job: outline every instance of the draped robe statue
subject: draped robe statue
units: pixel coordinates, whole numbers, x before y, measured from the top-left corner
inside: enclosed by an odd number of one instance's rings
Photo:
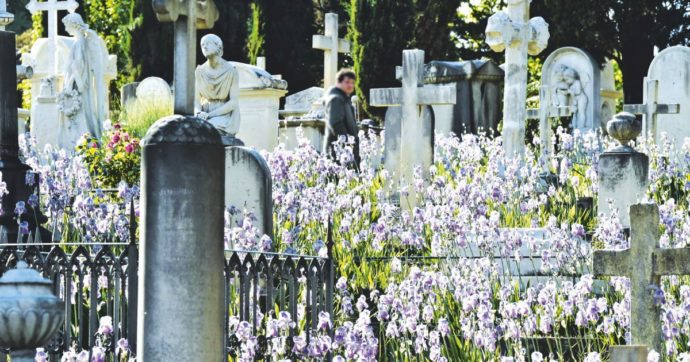
[[[208,121],[216,127],[223,137],[223,142],[227,145],[242,145],[241,141],[235,138],[240,126],[239,95],[239,74],[236,68],[229,62],[222,59],[223,49],[222,41],[216,35],[210,34],[203,37],[201,41],[202,52],[207,59],[205,63],[197,67],[195,74],[196,86],[195,108],[198,117]]]
[[[108,61],[108,52],[104,41],[91,29],[84,22],[79,14],[73,13],[64,17],[63,22],[68,33],[76,39],[70,51],[69,58],[65,72],[65,80],[63,89],[58,96],[58,105],[63,115],[59,130],[60,148],[73,148],[77,139],[87,132],[93,138],[100,139],[102,135],[103,124],[107,117],[107,105],[105,73]]]

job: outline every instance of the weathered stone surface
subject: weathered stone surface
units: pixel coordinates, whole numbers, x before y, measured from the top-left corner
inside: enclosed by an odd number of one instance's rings
[[[645,130],[647,135],[652,137],[657,143],[660,139],[663,132],[672,140],[675,141],[676,147],[682,147],[685,137],[690,137],[690,99],[690,48],[683,46],[674,46],[660,52],[651,63],[645,83],[645,104],[637,108],[632,107],[625,110],[645,115]]]
[[[611,362],[648,362],[648,349],[646,346],[634,345],[628,345],[626,346],[611,346],[610,348]]]
[[[662,336],[662,327],[659,304],[655,299],[653,288],[660,288],[660,277],[664,275],[687,275],[690,270],[690,248],[676,249],[661,249],[659,243],[659,210],[656,204],[638,204],[630,206],[631,233],[630,248],[625,250],[596,250],[593,255],[593,271],[596,276],[623,276],[631,278],[631,321],[630,328],[633,344],[647,346],[657,351],[663,351]]]
[[[495,51],[500,52],[505,50],[506,55],[505,70],[503,113],[503,143],[506,154],[510,157],[517,156],[521,158],[524,152],[525,138],[526,101],[527,81],[527,55],[537,55],[546,47],[549,37],[548,24],[540,17],[529,19],[529,0],[513,0],[508,2],[507,10],[498,12],[490,17],[485,31],[487,44]]]
[[[424,130],[429,128],[433,134],[433,126],[425,125],[420,107],[436,104],[454,104],[456,100],[456,91],[455,86],[439,86],[429,87],[423,86],[424,56],[424,50],[403,50],[402,81],[402,88],[370,89],[370,106],[400,106],[400,144],[399,161],[394,169],[387,169],[391,173],[394,188],[400,182],[411,186],[414,182],[414,168],[420,166],[425,177],[433,161],[433,142],[429,143]],[[410,190],[406,206],[414,207],[416,200],[414,192]]]
[[[649,158],[645,154],[633,151],[607,152],[601,154],[597,170],[599,178],[598,212],[609,216],[614,208],[618,210],[620,221],[624,227],[630,227],[631,223],[626,211],[629,206],[642,200],[645,194],[648,184]]]
[[[253,213],[257,220],[254,226],[258,228],[261,233],[267,235],[273,239],[273,215],[272,182],[270,170],[264,158],[255,150],[244,147],[227,147],[225,153],[225,207],[235,207],[240,210],[245,210]]]
[[[143,361],[220,361],[226,354],[224,343],[224,255],[223,251],[224,213],[224,149],[217,131],[211,124],[190,117],[172,116],[157,123],[148,133],[142,150],[141,251],[138,291],[138,357]]]

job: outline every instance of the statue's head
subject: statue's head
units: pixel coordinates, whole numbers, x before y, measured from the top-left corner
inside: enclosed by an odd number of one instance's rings
[[[220,57],[223,55],[223,43],[220,37],[214,34],[209,34],[202,37],[201,42],[201,47],[203,55],[208,58],[214,55]]]
[[[573,68],[568,67],[564,70],[563,75],[564,79],[570,84],[577,80],[578,80],[579,77],[577,73]]]
[[[71,35],[75,36],[79,33],[83,33],[88,29],[88,25],[85,23],[80,15],[76,13],[70,13],[63,18],[62,21],[65,26],[66,31]]]

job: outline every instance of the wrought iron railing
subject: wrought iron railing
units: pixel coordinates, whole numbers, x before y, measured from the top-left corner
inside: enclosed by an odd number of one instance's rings
[[[53,282],[54,293],[64,300],[65,312],[65,322],[56,336],[44,349],[52,361],[58,361],[62,354],[72,348],[90,352],[97,345],[105,349],[106,355],[118,357],[117,341],[123,338],[128,341],[132,354],[136,352],[137,274],[138,247],[135,243],[123,244],[83,244],[77,245],[44,243],[28,245],[0,244],[0,276],[16,265],[17,261],[23,260]],[[228,330],[230,316],[234,316],[243,321],[251,322],[255,332],[261,329],[261,321],[256,317],[272,315],[276,310],[289,312],[293,316],[298,316],[298,303],[305,306],[305,330],[316,330],[319,312],[327,312],[332,316],[333,304],[333,289],[331,260],[327,258],[273,253],[253,253],[242,251],[226,251],[225,278],[226,321],[227,350],[230,355],[236,355],[239,344],[232,331]],[[99,333],[101,317],[112,317],[112,331],[106,335]],[[267,353],[269,346],[266,338],[260,338],[259,355]],[[290,331],[290,338],[298,334],[299,322]],[[6,361],[6,356],[0,354],[0,360]],[[308,340],[311,333],[305,333]],[[291,348],[291,338],[287,344]]]

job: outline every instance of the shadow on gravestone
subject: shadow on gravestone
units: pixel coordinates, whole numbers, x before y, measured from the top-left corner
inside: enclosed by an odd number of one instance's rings
[[[401,127],[402,111],[400,106],[394,106],[387,109],[384,122],[385,129],[384,136],[384,165],[386,170],[397,173],[400,169],[401,147],[401,143],[405,141],[401,139]],[[432,106],[423,106],[421,118],[423,123],[423,133],[419,141],[431,145],[432,153],[434,148],[435,124],[435,115]],[[425,156],[430,159],[427,164],[433,164],[433,153]],[[399,185],[391,185],[396,187]]]
[[[254,226],[259,230],[261,235],[268,235],[273,241],[273,216],[272,179],[270,170],[265,160],[256,150],[246,147],[225,147],[225,206],[248,211],[254,214],[257,219]]]

